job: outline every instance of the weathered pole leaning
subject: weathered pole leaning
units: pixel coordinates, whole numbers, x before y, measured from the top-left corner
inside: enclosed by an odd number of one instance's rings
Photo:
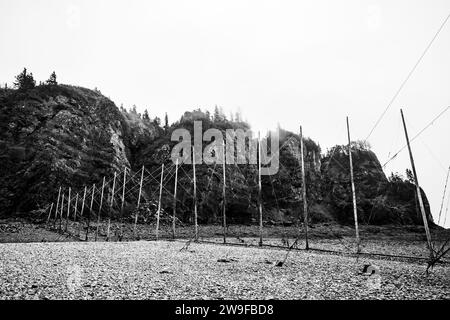
[[[141,197],[142,191],[143,181],[145,168],[143,164],[142,169],[140,183],[139,188],[139,192],[138,197],[136,214],[134,224],[134,232],[136,238],[136,236],[137,226],[139,209]]]
[[[69,187],[67,203],[68,208],[67,209],[67,213],[65,227],[65,232],[67,232],[68,228],[68,224],[70,212],[70,208],[71,192],[71,188]]]
[[[77,192],[76,196],[75,205],[74,216],[74,220],[75,222],[77,217],[78,201],[79,195]]]
[[[52,202],[50,207],[48,217],[46,223],[48,224],[50,220],[51,215],[54,203]]]
[[[414,176],[414,180],[416,187],[417,195],[424,225],[427,239],[427,244],[429,251],[430,259],[434,259],[434,254],[433,249],[430,232],[426,215],[424,207],[423,202],[420,186],[418,180],[415,166],[411,148],[407,130],[403,113],[402,109],[400,109],[401,114],[403,126],[408,148],[410,159],[412,170]]]
[[[114,201],[115,193],[115,187],[117,174],[118,173],[114,172],[113,185],[111,195],[111,199],[108,214],[108,219],[107,234],[106,241],[109,241],[110,237],[110,232],[111,218],[111,214]]]
[[[172,235],[173,239],[175,239],[175,235],[176,229],[175,231],[176,223],[176,209],[177,193],[177,189],[178,171],[178,159],[176,160],[175,173],[175,183],[174,188],[173,207],[173,212],[172,231]]]
[[[450,165],[447,172],[447,173],[445,185],[440,208],[438,218],[438,224],[440,224],[442,211],[445,199],[446,191],[449,177],[450,171]]]
[[[355,223],[355,228],[357,247],[357,253],[360,253],[360,239],[359,234],[358,219],[357,210],[356,197],[354,181],[353,165],[352,161],[351,142],[350,136],[349,121],[347,116],[346,120],[347,124],[348,142],[349,161],[350,167],[351,188],[352,192],[353,206],[354,219]]]
[[[82,203],[82,207],[80,213],[80,219],[78,231],[78,237],[82,237],[81,236],[82,218],[83,216],[85,205],[86,196],[87,192],[87,186],[85,186],[84,191]]]
[[[90,225],[90,220],[91,214],[93,207],[94,198],[95,190],[95,184],[93,184],[92,189],[92,194],[91,199],[90,206],[88,214],[87,228],[86,233],[85,240],[88,241],[88,236]]]
[[[308,214],[307,205],[306,188],[306,184],[304,160],[304,147],[302,131],[302,127],[300,125],[300,152],[301,158],[302,184],[302,188],[303,210],[304,221],[305,243],[305,249],[307,250],[309,249],[308,232]]]
[[[260,138],[260,134],[258,131],[258,198],[259,218],[259,233],[260,237],[259,242],[259,246],[263,246],[263,221],[262,200],[262,194],[261,173],[261,147]]]
[[[101,214],[102,207],[103,201],[104,192],[105,182],[105,175],[103,178],[101,193],[101,196],[99,208],[97,218],[97,223],[95,237],[95,241],[97,241],[99,229]]]
[[[59,231],[62,231],[62,222],[63,216],[64,200],[64,193],[62,194],[61,205],[60,216]]]
[[[59,203],[61,191],[61,185],[59,188],[58,195],[56,203],[55,217],[54,220],[54,228],[56,228],[57,214],[58,216]]]
[[[162,190],[163,186],[164,168],[164,164],[163,162],[161,171],[160,188],[159,193],[158,208],[157,212],[156,231],[156,240],[160,239],[159,238],[159,232],[160,216],[161,204]]]

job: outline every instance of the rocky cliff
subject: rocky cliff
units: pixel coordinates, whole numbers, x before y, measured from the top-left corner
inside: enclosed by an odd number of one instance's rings
[[[76,188],[99,181],[103,175],[107,175],[124,166],[129,166],[134,141],[131,139],[133,130],[113,102],[98,92],[78,87],[62,85],[41,85],[25,92],[16,90],[0,90],[0,140],[2,165],[0,169],[0,209],[3,214],[26,211],[44,205],[54,193],[60,184]]]
[[[2,165],[0,169],[0,210],[3,215],[9,215],[42,207],[52,201],[59,185],[70,186],[75,190],[81,190],[83,186],[100,182],[103,176],[111,176],[125,166],[136,172],[144,165],[149,172],[157,172],[163,162],[171,170],[170,150],[177,143],[170,140],[173,130],[181,127],[189,130],[192,137],[194,120],[202,120],[203,129],[216,128],[223,132],[227,129],[249,129],[248,124],[242,121],[229,121],[224,117],[218,120],[199,110],[185,113],[180,120],[165,129],[136,113],[118,109],[113,102],[96,91],[65,85],[41,85],[26,91],[0,89],[0,140]],[[359,217],[362,223],[375,224],[393,223],[404,224],[421,224],[421,217],[418,213],[414,185],[397,177],[387,179],[375,154],[364,146],[353,144],[352,149]],[[348,149],[344,146],[336,146],[324,155],[318,144],[309,138],[304,138],[304,152],[307,188],[308,206],[312,222],[333,221],[337,223],[352,223],[353,216],[348,157]],[[281,129],[279,133],[280,149],[280,168],[277,175],[262,177],[262,192],[265,217],[268,222],[291,224],[302,214],[301,175],[299,160],[299,136]],[[227,191],[227,214],[229,222],[246,223],[257,220],[257,165],[226,165]],[[222,195],[222,169],[220,165],[201,164],[196,167],[198,189],[199,219],[201,223],[219,222],[221,217]],[[192,218],[192,165],[184,165],[180,167],[177,211],[181,220],[188,221]],[[163,198],[163,210],[172,210],[173,171],[168,180]],[[144,187],[143,194],[146,199],[152,198],[159,186],[156,180]],[[428,202],[423,192],[426,211],[431,222]],[[124,212],[131,214],[131,209]]]

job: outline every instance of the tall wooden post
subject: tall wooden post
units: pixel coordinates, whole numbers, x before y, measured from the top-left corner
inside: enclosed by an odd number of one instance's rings
[[[193,174],[193,182],[194,186],[193,186],[194,206],[194,217],[195,231],[195,235],[194,236],[196,242],[198,239],[198,223],[197,218],[198,220],[197,213],[197,205],[196,180],[195,161],[195,150],[193,146],[192,149],[192,154]]]
[[[159,229],[160,219],[161,201],[163,185],[164,169],[164,164],[163,162],[161,171],[160,188],[159,192],[158,209],[157,213],[156,230],[156,240],[160,239],[159,238]]]
[[[124,167],[123,188],[122,186],[122,199],[120,217],[120,242],[123,235],[123,223],[124,207],[125,199],[126,181],[126,177],[127,169],[128,168]]]
[[[176,231],[176,217],[177,193],[177,189],[178,171],[178,159],[176,160],[175,173],[175,182],[174,189],[173,208],[173,214],[172,229],[172,233],[173,239],[175,239]]]
[[[61,204],[60,217],[59,230],[62,231],[62,221],[63,217],[64,201],[64,192],[62,195]]]
[[[258,198],[259,218],[259,233],[260,237],[259,242],[259,246],[263,246],[263,221],[262,200],[262,194],[261,173],[261,149],[260,134],[258,131]]]
[[[88,214],[87,228],[86,233],[85,240],[88,241],[88,236],[90,224],[91,213],[93,208],[94,197],[95,191],[95,184],[93,184],[92,188],[92,192],[90,206]]]
[[[441,219],[441,215],[445,199],[446,191],[449,177],[450,171],[450,165],[449,167],[447,173],[445,185],[440,208],[438,218],[438,224],[440,224]]]
[[[143,164],[142,168],[142,172],[141,175],[139,191],[138,198],[136,214],[135,218],[134,227],[134,233],[136,237],[136,232],[138,219],[138,215],[140,203],[141,198],[142,190],[143,181],[145,168]]]
[[[68,229],[68,222],[70,214],[70,209],[71,193],[71,188],[69,187],[67,203],[68,206],[67,211],[66,221],[65,228],[66,233]]]
[[[115,193],[115,189],[117,173],[115,172],[114,171],[113,185],[112,189],[111,198],[108,215],[108,219],[107,234],[106,241],[109,241],[110,237],[110,232],[111,218],[111,214],[114,201]]]
[[[81,233],[82,223],[83,222],[82,219],[84,211],[85,205],[86,196],[87,192],[87,186],[85,186],[84,191],[82,203],[82,207],[80,213],[80,219],[78,231],[78,237],[81,237]]]
[[[57,200],[56,205],[55,215],[54,222],[54,228],[56,228],[57,214],[58,216],[59,203],[61,191],[61,185],[59,188]]]
[[[305,168],[304,161],[304,147],[302,131],[302,126],[300,126],[300,148],[301,160],[302,182],[302,188],[303,210],[304,221],[305,243],[305,249],[307,250],[309,249],[308,232],[308,209],[307,205],[306,186]]]
[[[97,241],[98,236],[99,228],[101,217],[101,213],[103,201],[104,191],[105,181],[105,177],[103,177],[102,187],[101,192],[101,196],[99,209],[97,217],[97,224],[96,228],[95,241]]]
[[[357,208],[356,197],[354,181],[353,165],[352,161],[351,142],[349,124],[349,120],[347,116],[346,120],[347,124],[348,142],[349,161],[350,167],[351,189],[352,189],[353,209],[355,225],[355,229],[357,246],[357,253],[360,253],[360,241],[359,232],[358,221]]]
[[[223,202],[222,206],[223,214],[223,242],[226,243],[226,233],[227,229],[226,214],[226,158],[225,145],[225,141],[223,141],[223,156],[222,160],[223,162],[222,166],[223,172],[223,188],[222,192]]]
[[[53,207],[54,203],[52,202],[50,207],[48,217],[46,223],[47,224],[49,223]]]
[[[414,180],[416,187],[417,195],[424,225],[425,230],[427,239],[427,245],[430,252],[430,258],[433,259],[434,255],[430,232],[426,215],[424,207],[423,202],[420,186],[419,184],[415,166],[411,148],[407,130],[403,113],[401,108],[401,114],[404,130],[408,148],[410,159],[412,170],[414,176]]]
[[[78,201],[79,195],[77,192],[76,197],[75,203],[74,218],[74,222],[76,222],[77,215],[78,205]]]

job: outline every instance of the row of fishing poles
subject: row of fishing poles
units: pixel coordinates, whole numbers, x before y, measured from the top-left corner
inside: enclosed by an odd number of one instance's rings
[[[427,238],[427,246],[430,252],[430,259],[434,255],[432,246],[431,237],[426,216],[410,143],[403,113],[403,110],[400,110],[406,140],[420,208]],[[356,253],[361,253],[356,196],[353,168],[349,120],[347,116],[346,121],[347,127],[348,149],[350,169],[350,175],[355,229],[356,243]],[[304,148],[302,128],[300,125],[300,159],[302,182],[303,222],[305,241],[305,249],[309,250],[308,231],[308,209],[306,191],[304,156]],[[262,195],[261,172],[261,149],[260,136],[258,132],[258,199],[259,225],[259,246],[263,246],[263,212]],[[225,142],[223,142],[223,161],[222,169],[223,173],[222,192],[222,216],[223,242],[226,243],[227,233],[226,204],[226,197]],[[192,155],[194,214],[194,235],[193,239],[197,241],[199,237],[198,226],[197,194],[195,152],[194,147],[192,147]],[[176,232],[177,192],[179,163],[177,159],[175,166],[175,174],[173,198],[172,231],[172,237],[175,238]],[[156,214],[156,223],[155,236],[158,241],[159,237],[160,221],[164,174],[164,164],[162,164],[159,190],[158,207]],[[60,224],[59,229],[62,230],[62,225],[64,202],[64,194],[61,198],[61,187],[60,185],[56,204],[56,208],[54,212],[54,224],[56,224],[57,217],[59,212]],[[114,174],[111,196],[109,207],[109,213],[106,238],[107,242],[110,238],[111,214],[115,198],[115,194],[117,173]],[[95,240],[97,240],[100,222],[100,214],[102,209],[104,198],[105,178],[104,176],[101,191],[99,210],[97,216],[97,226],[95,236]],[[93,210],[95,190],[95,184],[93,184],[92,189],[91,199],[89,207],[86,232],[86,241],[88,240],[88,236],[90,225],[90,215]],[[122,196],[121,197],[120,212],[122,217],[124,208],[127,172],[126,166],[123,172]],[[136,209],[141,203],[143,183],[144,179],[145,167],[142,168]],[[68,189],[68,200],[65,230],[67,232],[70,210],[71,188]],[[80,213],[80,221],[84,213],[87,194],[87,186],[85,186],[82,201],[82,207]],[[78,203],[78,193],[75,202],[74,219],[76,222]],[[136,210],[134,225],[134,232],[136,233],[138,218],[138,210]],[[49,211],[47,221],[49,223],[54,205],[52,202]],[[81,220],[79,226],[79,236],[81,233]],[[297,221],[298,232],[300,233],[299,221]],[[61,207],[59,208],[61,199]]]

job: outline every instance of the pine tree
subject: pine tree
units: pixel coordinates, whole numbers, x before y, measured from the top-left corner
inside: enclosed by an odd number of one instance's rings
[[[226,120],[226,115],[225,117],[224,111],[222,107],[219,108],[219,113],[220,119],[221,121]]]
[[[160,118],[156,116],[153,121],[153,122],[156,126],[160,126],[161,122]]]
[[[142,119],[147,121],[150,120],[149,113],[148,115],[148,110],[146,109],[145,108]]]
[[[167,111],[165,114],[165,120],[164,129],[166,132],[169,128],[169,125]]]
[[[241,115],[239,111],[238,110],[235,114],[235,120],[236,122],[240,122],[242,121],[241,119]]]
[[[23,71],[23,72],[16,76],[16,81],[14,82],[14,86],[20,90],[26,90],[34,88],[36,83],[33,77],[32,73],[27,73],[27,69],[25,67]]]
[[[213,120],[214,121],[220,121],[220,114],[218,106],[216,105],[214,109]]]
[[[56,74],[54,70],[50,76],[50,78],[45,82],[49,85],[56,85],[58,84],[56,78]]]

